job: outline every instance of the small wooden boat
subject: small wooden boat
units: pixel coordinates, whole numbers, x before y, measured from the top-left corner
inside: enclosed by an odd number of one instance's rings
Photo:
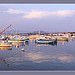
[[[18,40],[22,41],[29,40],[29,37],[15,37],[14,40]]]
[[[11,44],[7,42],[2,41],[1,43],[0,41],[0,47],[12,47],[12,44]]]
[[[59,38],[58,36],[57,41],[68,41],[68,38],[60,37]]]
[[[16,37],[16,38],[8,40],[8,42],[12,42],[10,43],[15,42],[28,42],[29,40],[29,38],[28,37],[22,38],[24,37]]]
[[[12,45],[16,45],[23,46],[26,44],[23,42],[12,42]]]
[[[39,39],[35,41],[36,43],[41,44],[52,44],[57,43],[57,38],[56,40],[44,39]]]
[[[13,39],[11,39],[9,40],[7,41],[11,43],[14,42],[26,42],[23,40]]]
[[[75,36],[72,36],[73,39],[75,39]]]

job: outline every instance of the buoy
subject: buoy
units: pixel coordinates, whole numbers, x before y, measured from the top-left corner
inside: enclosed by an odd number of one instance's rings
[[[64,45],[64,41],[62,44]]]
[[[24,48],[22,48],[21,51],[24,52]]]
[[[18,45],[16,45],[16,48],[20,46]]]

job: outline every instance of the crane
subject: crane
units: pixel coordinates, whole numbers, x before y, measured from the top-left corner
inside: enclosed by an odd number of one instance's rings
[[[0,35],[2,33],[7,29],[12,26],[12,24],[10,25],[6,28],[0,32]]]

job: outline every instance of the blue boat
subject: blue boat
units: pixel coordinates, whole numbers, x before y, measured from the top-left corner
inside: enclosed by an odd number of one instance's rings
[[[42,44],[52,44],[57,43],[57,38],[56,40],[44,39],[38,39],[40,40],[36,40],[35,43]]]

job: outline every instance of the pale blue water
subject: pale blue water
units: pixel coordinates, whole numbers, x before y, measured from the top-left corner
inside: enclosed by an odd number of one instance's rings
[[[14,45],[11,50],[11,47],[10,50],[2,50],[5,48],[0,48],[0,70],[6,70],[4,71],[9,70],[10,72],[10,70],[14,71],[18,70],[25,71],[29,70],[27,71],[33,71],[31,70],[35,71],[35,70],[39,71],[43,70],[52,71],[59,71],[59,70],[63,71],[70,70],[75,71],[75,40],[71,40],[62,44],[62,42],[58,42],[57,45],[35,45],[35,41],[33,40],[31,41],[30,39],[29,44],[20,46],[19,46],[17,49]],[[23,53],[21,50],[23,47],[25,50]]]

